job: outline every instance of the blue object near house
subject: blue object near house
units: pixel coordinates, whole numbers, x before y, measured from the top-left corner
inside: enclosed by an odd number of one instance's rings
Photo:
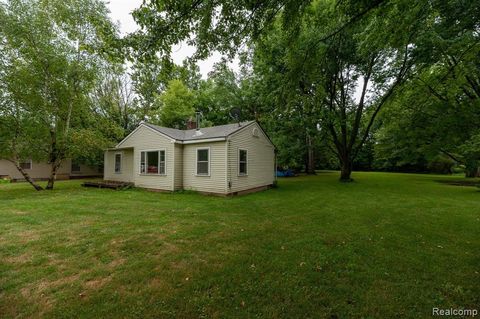
[[[276,172],[276,176],[279,177],[291,177],[295,176],[294,172],[292,170],[288,169],[287,170],[281,171],[282,170],[277,170]]]

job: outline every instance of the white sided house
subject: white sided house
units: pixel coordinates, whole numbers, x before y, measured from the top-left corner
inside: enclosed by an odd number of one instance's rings
[[[113,149],[106,150],[105,155],[104,180],[108,181],[129,182],[138,187],[169,191],[186,189],[207,193],[227,195],[265,189],[274,184],[275,178],[275,148],[271,141],[264,131],[256,121],[247,122],[197,129],[183,130],[161,127],[143,122]]]

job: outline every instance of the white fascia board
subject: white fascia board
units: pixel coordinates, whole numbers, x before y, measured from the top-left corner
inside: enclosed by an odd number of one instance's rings
[[[211,142],[226,141],[226,138],[224,137],[220,137],[222,138],[211,138],[194,140],[180,141],[176,141],[177,143],[184,144],[191,144],[204,143]]]

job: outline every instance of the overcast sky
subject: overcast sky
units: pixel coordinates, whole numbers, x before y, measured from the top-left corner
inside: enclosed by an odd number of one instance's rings
[[[134,31],[138,28],[130,13],[142,4],[142,0],[110,0],[107,4],[111,12],[111,17],[114,22],[118,22],[120,25],[120,29],[123,35]],[[183,60],[194,52],[194,48],[193,48],[185,44],[174,47],[173,56],[174,63],[181,64]],[[214,53],[211,57],[203,61],[198,62],[201,74],[205,78],[212,69],[214,63],[219,61],[222,56],[218,53]],[[238,69],[237,63],[234,63],[230,65],[234,70]]]

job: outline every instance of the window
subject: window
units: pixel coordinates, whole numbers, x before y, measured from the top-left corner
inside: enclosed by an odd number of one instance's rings
[[[202,149],[197,149],[197,170],[196,174],[198,175],[205,176],[209,176],[209,154],[210,150],[209,148],[206,148]]]
[[[115,153],[115,173],[121,173],[121,167],[122,155],[121,153],[117,153],[116,155]]]
[[[241,149],[239,149],[239,175],[243,176],[247,175],[248,171],[247,162],[247,150]]]
[[[141,151],[140,170],[140,174],[148,174],[165,175],[166,173],[165,150],[157,150],[153,151]]]
[[[29,170],[32,169],[32,161],[30,160],[23,160],[25,161],[21,161],[19,164],[20,167],[25,170]]]
[[[73,161],[72,160],[71,167],[71,171],[72,173],[74,172],[78,172],[76,173],[80,172],[80,164]]]

